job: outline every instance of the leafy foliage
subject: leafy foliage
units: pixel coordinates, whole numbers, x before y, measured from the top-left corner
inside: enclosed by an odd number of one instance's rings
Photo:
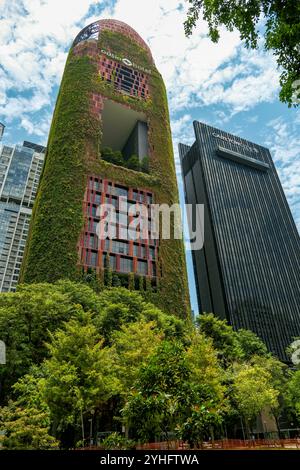
[[[250,364],[244,364],[234,369],[233,384],[234,396],[236,401],[236,405],[241,414],[244,416],[248,429],[253,419],[266,408],[274,408],[278,407],[278,400],[279,392],[272,385],[272,378],[270,372],[258,364],[248,365]]]
[[[113,347],[116,353],[116,367],[118,379],[120,380],[123,388],[123,394],[127,395],[129,390],[138,378],[140,369],[142,365],[145,365],[149,357],[159,345],[164,336],[163,332],[159,332],[157,325],[154,321],[148,322],[141,320],[133,323],[125,324],[122,325],[120,330],[113,333],[112,338]]]
[[[202,337],[196,336],[190,348],[187,353],[181,343],[164,341],[149,358],[146,365],[142,367],[135,388],[129,396],[123,411],[123,415],[127,423],[135,426],[138,437],[144,440],[148,440],[159,434],[164,440],[169,440],[169,435],[176,432],[179,437],[188,441],[191,447],[198,444],[208,432],[208,426],[218,425],[222,422],[223,394],[219,372],[216,363],[216,358],[211,348],[211,344]],[[200,348],[206,357],[199,360],[197,366],[193,367],[192,363]],[[202,377],[201,370],[206,371],[206,378]],[[201,341],[206,344],[200,345]]]
[[[102,441],[100,445],[105,449],[108,450],[123,450],[134,449],[135,447],[135,442],[131,440],[126,438],[122,435],[120,433],[114,432]]]
[[[223,360],[227,365],[235,361],[248,360],[255,356],[268,356],[268,352],[266,346],[260,338],[258,338],[256,334],[249,330],[239,329],[241,330],[236,331],[224,320],[222,320],[212,314],[202,314],[197,320],[201,332],[212,339],[214,348],[218,351],[219,358]]]
[[[144,157],[141,163],[137,155],[133,155],[126,159],[124,157],[121,151],[114,151],[108,147],[104,147],[101,151],[101,158],[106,161],[112,164],[130,169],[136,171],[142,171],[149,174],[149,157]]]
[[[297,370],[293,373],[289,373],[289,378],[287,382],[287,392],[285,396],[286,405],[288,406],[290,414],[295,416],[299,424],[300,422],[300,370]]]
[[[105,289],[96,294],[88,285],[67,281],[60,281],[55,284],[22,285],[16,293],[0,294],[0,334],[7,342],[8,363],[1,370],[3,396],[0,411],[1,429],[6,431],[1,440],[6,449],[57,448],[74,448],[79,441],[85,446],[92,422],[94,433],[104,425],[110,426],[110,430],[120,431],[120,423],[125,422],[130,437],[147,441],[156,438],[168,440],[176,436],[188,442],[191,447],[201,447],[203,439],[220,435],[223,423],[229,428],[243,417],[248,433],[255,418],[262,411],[272,413],[277,421],[282,411],[288,409],[289,413],[298,419],[300,415],[298,371],[286,371],[286,366],[266,351],[264,346],[256,336],[244,330],[236,332],[223,321],[211,315],[203,315],[195,328],[176,317],[165,313],[147,301],[138,293],[121,287]],[[105,445],[109,448],[126,448],[134,445],[118,434],[112,434]],[[109,409],[110,425],[106,423]]]
[[[279,97],[290,106],[298,106],[300,99],[300,88],[297,93],[293,86],[294,82],[300,79],[300,2],[292,0],[247,0],[240,2],[233,0],[226,1],[220,0],[189,0],[190,6],[184,26],[186,35],[190,36],[201,14],[206,22],[207,20],[211,41],[217,42],[220,36],[219,29],[223,24],[229,31],[238,30],[247,47],[256,48],[258,44],[259,34],[258,25],[262,17],[265,21],[264,28],[265,48],[272,51],[276,58],[278,66],[282,69],[280,80],[281,89]]]
[[[90,314],[84,313],[80,318],[71,320],[64,325],[64,329],[56,331],[48,345],[50,356],[45,362],[45,374],[46,378],[45,397],[50,409],[59,421],[59,425],[62,430],[69,424],[73,424],[79,421],[80,414],[95,411],[101,404],[105,402],[118,392],[119,388],[118,380],[112,372],[114,359],[110,351],[103,346],[103,342],[91,320]]]
[[[16,293],[0,294],[0,337],[6,343],[7,353],[7,360],[5,365],[1,366],[0,373],[2,400],[9,392],[11,385],[21,376],[27,372],[32,364],[39,364],[47,354],[45,345],[45,341],[49,340],[49,333],[61,326],[62,322],[68,320],[71,316],[76,315],[81,311],[81,306],[71,302],[68,296],[55,286],[47,284],[38,284],[34,286],[21,286]]]
[[[32,408],[28,406],[24,408],[17,406],[15,403],[11,402],[5,407],[0,410],[0,419],[1,427],[4,428],[5,434],[0,437],[0,441],[4,449],[11,450],[48,450],[58,448],[59,443],[54,437],[49,434],[50,420],[49,414],[45,411],[39,411],[35,408]]]

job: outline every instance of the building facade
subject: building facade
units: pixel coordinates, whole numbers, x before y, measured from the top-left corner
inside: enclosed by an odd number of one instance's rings
[[[14,291],[18,282],[29,226],[33,205],[36,195],[44,160],[45,148],[32,143],[24,141],[23,146],[17,145],[13,147],[3,145],[0,149],[0,292]]]
[[[100,20],[84,28],[74,40],[66,65],[56,105],[49,137],[45,168],[33,217],[31,235],[22,271],[22,281],[29,282],[45,281],[53,282],[60,278],[81,279],[88,273],[94,273],[101,284],[111,283],[111,276],[104,275],[108,269],[113,273],[113,285],[121,285],[147,292],[147,297],[165,310],[184,317],[189,314],[189,299],[183,242],[173,237],[169,240],[151,238],[137,224],[134,239],[123,237],[124,227],[134,221],[134,217],[121,208],[121,198],[126,199],[129,204],[139,203],[148,209],[152,203],[171,205],[178,202],[178,194],[165,87],[161,76],[156,68],[149,48],[140,36],[128,25],[116,20]],[[104,204],[110,204],[115,208],[117,220],[115,224],[116,236],[112,239],[100,239],[97,230],[102,219],[98,208]],[[146,221],[151,228],[152,221],[150,211]]]
[[[199,305],[202,312],[212,312],[221,318],[226,319],[236,329],[245,328],[253,331],[264,340],[270,350],[282,359],[287,360],[285,350],[295,337],[300,335],[300,242],[298,233],[269,151],[261,146],[199,122],[194,122],[195,142],[191,147],[181,144],[179,148],[185,189],[186,202],[193,204],[204,204],[204,249],[192,252]]]

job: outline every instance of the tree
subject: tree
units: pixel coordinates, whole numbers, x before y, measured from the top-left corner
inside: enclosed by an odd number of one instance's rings
[[[207,337],[198,331],[195,331],[191,338],[191,342],[187,350],[187,359],[191,374],[191,382],[197,385],[205,385],[207,394],[208,390],[210,397],[214,397],[215,402],[221,407],[225,406],[224,397],[225,387],[223,386],[224,372],[219,363],[216,350],[213,347],[213,343],[212,339]]]
[[[124,166],[125,164],[123,155],[121,151],[114,151],[109,147],[104,147],[101,151],[101,155],[102,159],[110,163],[120,166]]]
[[[249,330],[241,329],[237,331],[237,339],[239,343],[242,350],[243,359],[248,360],[254,356],[265,356],[265,357],[269,355],[267,348],[265,344],[256,334]]]
[[[4,449],[13,450],[46,450],[58,448],[59,443],[54,437],[49,434],[50,422],[50,417],[48,411],[40,411],[33,407],[28,406],[24,408],[18,406],[13,402],[9,402],[8,406],[0,408],[0,419],[1,427],[4,431],[6,433],[0,437],[0,441]]]
[[[300,3],[294,0],[247,0],[240,2],[233,0],[224,1],[220,0],[189,0],[190,6],[184,28],[187,36],[191,35],[201,13],[208,24],[210,38],[214,42],[218,42],[220,36],[219,29],[223,24],[230,32],[235,28],[239,31],[241,40],[245,41],[246,47],[256,48],[258,44],[259,32],[257,26],[263,15],[264,21],[264,28],[265,48],[273,52],[276,58],[278,65],[281,69],[280,83],[281,87],[280,96],[281,101],[286,102],[290,106],[297,106],[300,101],[300,83],[295,83],[300,77],[300,51],[299,47],[300,41]]]
[[[125,164],[124,158],[122,152],[120,151],[114,151],[111,158],[111,163],[112,163],[119,166],[124,166]]]
[[[163,341],[140,369],[135,387],[128,397],[122,414],[127,423],[133,425],[138,437],[144,440],[150,440],[156,437],[169,441],[170,433],[175,433],[181,438],[188,441],[191,447],[200,443],[205,436],[209,435],[213,427],[222,422],[223,396],[220,383],[216,378],[217,371],[207,370],[217,367],[215,361],[216,356],[211,349],[211,343],[203,338],[198,337],[187,352],[181,343],[172,341]],[[206,355],[206,359],[198,361],[196,367],[192,362],[196,359],[196,354],[201,351]],[[206,373],[202,378],[200,369]],[[207,344],[199,346],[201,340]],[[211,359],[213,364],[208,365]]]
[[[186,326],[184,321],[174,316],[165,313],[155,306],[147,301],[137,292],[122,288],[111,288],[105,290],[99,294],[99,312],[101,313],[94,317],[94,323],[97,329],[109,344],[111,344],[111,334],[115,331],[120,329],[123,324],[134,322],[141,320],[145,320],[146,322],[155,321],[159,330],[163,331],[165,337],[182,338],[185,333]]]
[[[120,330],[115,331],[112,336],[113,347],[116,354],[116,373],[122,385],[122,394],[127,395],[129,390],[135,383],[138,377],[138,373],[141,366],[147,362],[149,356],[153,353],[160,343],[163,337],[163,332],[158,331],[157,325],[154,321],[150,322],[146,322],[145,320],[139,320],[141,321],[122,325]]]
[[[258,356],[252,355],[250,362],[250,364],[256,364],[265,369],[271,376],[270,381],[271,386],[278,392],[278,401],[274,404],[270,404],[270,409],[275,419],[277,426],[279,434],[280,434],[280,416],[286,409],[286,395],[288,376],[288,369],[287,365],[283,363],[269,353],[268,355],[264,355]]]
[[[293,371],[295,372],[290,371],[289,376],[287,383],[285,398],[285,402],[288,408],[291,415],[295,417],[300,424],[300,370]]]
[[[214,431],[223,421],[224,415],[227,411],[228,405],[225,395],[225,388],[223,384],[224,372],[220,366],[217,357],[217,353],[214,349],[212,339],[206,337],[198,331],[195,331],[191,339],[191,343],[187,350],[186,356],[188,365],[190,370],[190,384],[186,399],[185,419],[178,426],[177,431],[180,438],[188,442],[191,448],[201,446],[205,436],[209,436],[213,437]]]
[[[45,399],[56,422],[58,431],[65,430],[69,426],[74,428],[80,423],[82,430],[82,437],[83,441],[86,418],[92,419],[103,403],[107,402],[110,398],[119,392],[119,382],[114,373],[114,357],[108,348],[103,347],[103,341],[92,322],[90,314],[84,312],[80,318],[71,320],[64,325],[64,329],[57,330],[51,337],[51,341],[48,345],[50,356],[45,362],[45,389],[44,393]]]
[[[190,414],[187,418],[182,424],[178,426],[177,431],[180,438],[188,443],[190,448],[198,447],[202,448],[203,441],[205,437],[210,435],[210,430],[222,423],[222,418],[220,412],[212,410],[213,406],[210,407],[203,403],[198,404],[194,403]]]
[[[226,320],[222,320],[216,317],[212,314],[203,314],[198,317],[197,322],[201,332],[212,339],[214,349],[218,351],[218,355],[225,365],[237,360],[241,360],[243,356],[243,351],[242,349],[236,333],[231,326],[227,324]]]
[[[20,377],[28,371],[32,364],[37,364],[41,362],[47,354],[47,350],[44,343],[49,340],[49,333],[61,326],[63,322],[76,315],[82,310],[81,305],[74,305],[66,293],[60,291],[57,286],[49,284],[37,284],[35,285],[25,285],[19,286],[16,293],[0,294],[0,337],[5,342],[7,351],[7,360],[5,365],[1,366],[0,373],[1,400],[9,398],[11,386]]]
[[[88,271],[83,271],[82,276],[82,281],[86,284],[90,286],[95,292],[99,292],[103,286],[102,287],[101,282],[99,278],[95,269],[89,267],[87,270]]]
[[[252,420],[265,409],[278,407],[278,400],[279,392],[273,386],[271,373],[262,366],[258,364],[251,365],[247,363],[233,367],[233,395],[235,402],[237,408],[245,420],[247,432],[249,437]]]
[[[133,425],[136,433],[139,438],[145,441],[153,439],[155,436],[159,436],[168,441],[169,439],[169,432],[174,431],[177,423],[177,417],[181,401],[183,402],[186,389],[186,380],[189,376],[189,372],[185,357],[183,346],[178,342],[173,342],[163,341],[153,355],[149,357],[146,365],[141,368],[138,380],[135,388],[128,397],[127,402],[123,410],[123,416],[126,422],[129,426]]]
[[[120,287],[121,285],[121,281],[118,275],[118,273],[117,275],[116,273],[112,275],[112,286],[115,287]]]
[[[113,157],[113,152],[112,148],[108,147],[104,147],[101,151],[101,156],[103,160],[110,162]]]
[[[7,406],[0,408],[0,417],[1,427],[5,432],[1,440],[3,447],[7,449],[22,449],[26,450],[31,449],[50,449],[57,448],[59,443],[54,437],[50,435],[51,419],[50,411],[44,399],[43,395],[45,384],[42,367],[32,366],[30,372],[16,382],[13,387],[15,397],[14,401],[10,400]]]

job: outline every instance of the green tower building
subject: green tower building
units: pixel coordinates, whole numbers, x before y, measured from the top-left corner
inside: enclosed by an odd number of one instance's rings
[[[189,299],[183,243],[181,239],[169,239],[145,237],[138,239],[124,239],[121,235],[124,219],[120,202],[126,198],[129,203],[140,203],[148,208],[154,203],[171,205],[178,202],[178,195],[165,87],[161,76],[156,68],[149,48],[139,35],[129,26],[117,20],[100,20],[84,28],[75,39],[69,53],[54,112],[47,148],[45,164],[34,209],[21,275],[21,283],[52,282],[62,278],[79,280],[92,273],[100,284],[124,285],[131,289],[139,289],[154,303],[164,310],[185,317],[189,311]],[[116,210],[115,238],[100,239],[97,230],[100,218],[99,206],[109,202]],[[148,221],[150,227],[152,222],[150,215]],[[125,213],[126,221],[131,218]]]

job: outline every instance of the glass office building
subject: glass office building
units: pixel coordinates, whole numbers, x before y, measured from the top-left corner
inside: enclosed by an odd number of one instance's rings
[[[190,147],[180,143],[179,148],[184,182],[186,202],[193,204],[204,204],[204,249],[192,252],[199,305],[202,312],[212,312],[221,318],[227,319],[235,329],[245,328],[253,331],[264,340],[270,350],[282,359],[287,360],[285,350],[295,337],[300,335],[300,239],[272,159],[268,149],[200,122],[194,122],[196,142]]]
[[[44,159],[45,148],[29,142],[24,142],[22,146],[18,145],[12,147],[4,145],[0,147],[0,292],[14,291],[16,287],[19,277],[21,264],[29,228],[29,223],[31,216],[33,203],[35,198]]]

